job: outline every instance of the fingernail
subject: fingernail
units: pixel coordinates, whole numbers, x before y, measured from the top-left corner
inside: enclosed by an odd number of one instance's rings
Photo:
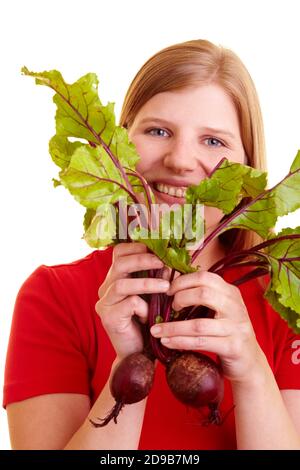
[[[156,258],[154,260],[154,264],[158,266],[163,266],[163,263],[160,259]]]
[[[170,339],[166,337],[162,338],[161,339],[161,343],[165,344],[170,342]]]
[[[159,283],[162,288],[168,289],[170,285],[169,281],[161,279],[160,278]]]
[[[156,325],[152,327],[151,330],[151,334],[155,336],[156,335],[160,333],[161,331],[161,327],[157,325]]]

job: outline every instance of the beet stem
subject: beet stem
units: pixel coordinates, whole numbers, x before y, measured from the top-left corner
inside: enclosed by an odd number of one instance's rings
[[[218,405],[214,404],[213,405],[209,405],[210,413],[208,418],[207,425],[211,424],[220,425],[223,423],[221,419],[220,410],[219,412]]]
[[[222,419],[221,423],[220,423],[221,425],[224,424],[225,420],[227,419],[230,414],[234,409],[236,405],[235,404],[227,411]]]
[[[163,312],[161,311],[162,305],[161,298],[159,294],[152,294],[149,307],[149,330],[155,323],[156,317],[160,314],[163,318]],[[169,350],[163,346],[157,338],[154,338],[150,333],[150,344],[154,355],[158,359],[164,364],[166,364],[170,354]],[[152,277],[160,277],[163,270],[157,270],[155,274],[157,274]]]
[[[117,418],[125,403],[121,402],[116,402],[116,403],[108,414],[105,418],[96,418],[97,420],[102,421],[101,423],[97,423],[89,418],[90,423],[96,428],[103,427],[105,426],[113,419],[116,424],[117,424]]]

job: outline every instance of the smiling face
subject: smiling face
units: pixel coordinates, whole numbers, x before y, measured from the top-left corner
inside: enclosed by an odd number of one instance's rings
[[[232,162],[245,163],[245,154],[240,134],[239,121],[235,107],[231,99],[219,85],[209,84],[156,94],[139,110],[129,131],[129,138],[134,143],[141,158],[136,169],[141,172],[153,189],[157,203],[185,203],[184,194],[185,188],[191,184],[195,185],[208,176],[213,169],[224,156]],[[206,230],[211,229],[220,221],[223,215],[220,210],[210,207],[205,207]]]

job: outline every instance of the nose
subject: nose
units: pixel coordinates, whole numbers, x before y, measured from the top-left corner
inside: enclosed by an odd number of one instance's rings
[[[199,165],[199,161],[196,148],[189,142],[185,139],[181,139],[176,141],[171,144],[164,156],[163,163],[164,161],[164,166],[170,169],[175,173],[181,174],[188,173],[195,171]]]
[[[182,175],[189,174],[189,175],[194,172],[197,173],[197,177],[204,178],[208,177],[224,155],[216,153],[212,156],[208,151],[208,149],[192,136],[187,134],[181,133],[183,134],[175,136],[168,142],[168,147],[164,149],[163,160],[163,165],[174,173]]]

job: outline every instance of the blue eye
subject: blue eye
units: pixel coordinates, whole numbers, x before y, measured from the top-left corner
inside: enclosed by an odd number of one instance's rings
[[[208,145],[214,147],[218,147],[221,145],[222,146],[224,145],[220,140],[212,137],[208,138],[206,138],[205,141],[209,141],[212,142],[212,145]],[[219,143],[220,145],[218,145]]]
[[[163,137],[165,136],[161,134],[167,132],[163,129],[159,128],[153,128],[146,131],[146,133],[149,133],[151,135],[162,137]],[[154,132],[153,134],[153,131],[158,131],[158,133]]]

